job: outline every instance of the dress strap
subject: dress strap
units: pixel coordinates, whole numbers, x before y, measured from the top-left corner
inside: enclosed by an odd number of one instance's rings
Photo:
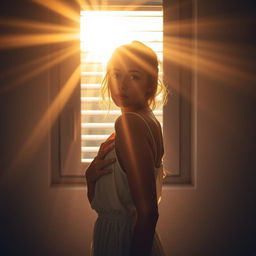
[[[135,112],[126,112],[129,113],[134,114],[140,117],[144,122],[148,128],[152,138],[155,150],[155,162],[156,164],[157,150],[155,139],[152,132],[150,127],[147,122],[143,116]]]

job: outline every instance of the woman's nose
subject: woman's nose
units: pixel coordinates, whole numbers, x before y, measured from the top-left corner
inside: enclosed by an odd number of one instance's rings
[[[120,91],[125,91],[127,89],[128,79],[125,75],[124,77],[121,77],[123,78],[119,81],[118,88]]]

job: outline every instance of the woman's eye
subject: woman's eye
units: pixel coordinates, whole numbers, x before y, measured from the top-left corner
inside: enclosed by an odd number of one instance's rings
[[[113,73],[112,76],[115,80],[116,79],[120,78],[120,74],[118,73]]]
[[[131,80],[139,80],[141,78],[137,75],[131,75]]]

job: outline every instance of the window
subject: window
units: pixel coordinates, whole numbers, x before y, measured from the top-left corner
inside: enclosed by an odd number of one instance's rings
[[[56,82],[60,87],[54,92],[57,93],[70,76],[72,67],[81,62],[80,69],[81,78],[68,101],[58,121],[52,129],[52,184],[62,184],[81,185],[85,182],[82,176],[86,167],[95,156],[101,142],[114,131],[114,121],[121,111],[113,106],[108,114],[99,105],[99,90],[104,73],[106,61],[115,47],[124,43],[134,40],[142,41],[157,52],[160,63],[160,74],[164,73],[164,80],[170,88],[171,96],[165,108],[158,108],[154,111],[163,128],[165,148],[164,164],[169,173],[165,180],[165,184],[191,184],[192,160],[192,111],[191,98],[193,94],[194,74],[191,70],[187,70],[169,55],[172,44],[171,39],[180,36],[177,28],[173,32],[168,25],[171,22],[178,23],[182,16],[193,15],[192,7],[186,12],[178,11],[167,2],[162,6],[158,3],[148,3],[141,6],[134,6],[128,10],[126,5],[112,5],[80,9],[80,25],[81,41],[78,47],[81,51],[61,64],[54,72],[50,79],[52,83]],[[108,27],[115,27],[116,31],[106,32]],[[107,38],[115,38],[108,43]],[[194,38],[194,29],[190,36]],[[123,35],[117,38],[115,33]],[[191,48],[195,47],[192,40]],[[123,32],[124,26],[128,30]],[[112,41],[117,42],[114,46]]]
[[[109,112],[100,106],[99,98],[101,82],[104,76],[105,64],[114,49],[118,46],[122,44],[128,43],[135,39],[144,43],[153,49],[157,53],[160,64],[160,80],[162,72],[162,52],[163,22],[162,11],[160,7],[151,7],[148,11],[144,6],[144,11],[138,10],[127,11],[109,10],[89,10],[81,11],[81,104],[81,139],[82,143],[81,154],[81,160],[85,168],[91,162],[99,148],[101,142],[105,140],[114,130],[114,123],[117,116],[121,114],[120,110],[112,104],[112,108]],[[154,112],[161,124],[162,122],[162,108],[158,107]],[[161,100],[160,96],[157,100]]]

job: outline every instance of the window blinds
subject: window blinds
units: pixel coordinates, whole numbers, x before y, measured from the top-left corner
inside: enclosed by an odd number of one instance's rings
[[[121,113],[119,109],[112,103],[110,111],[104,109],[104,105],[99,100],[101,83],[105,74],[104,66],[108,56],[105,55],[104,45],[111,46],[112,50],[119,45],[136,40],[140,41],[153,49],[157,53],[159,61],[160,79],[162,78],[163,44],[163,15],[162,11],[152,11],[152,9],[149,11],[92,11],[81,11],[81,145],[81,161],[88,164],[96,155],[100,145],[110,134],[114,132],[114,123],[116,119]],[[162,107],[158,107],[153,111],[162,125]],[[120,36],[120,39],[111,37],[106,35]],[[158,100],[161,100],[161,95],[159,95]],[[115,31],[115,25],[119,30]],[[95,41],[90,42],[92,37]],[[94,34],[99,32],[99,35]]]

